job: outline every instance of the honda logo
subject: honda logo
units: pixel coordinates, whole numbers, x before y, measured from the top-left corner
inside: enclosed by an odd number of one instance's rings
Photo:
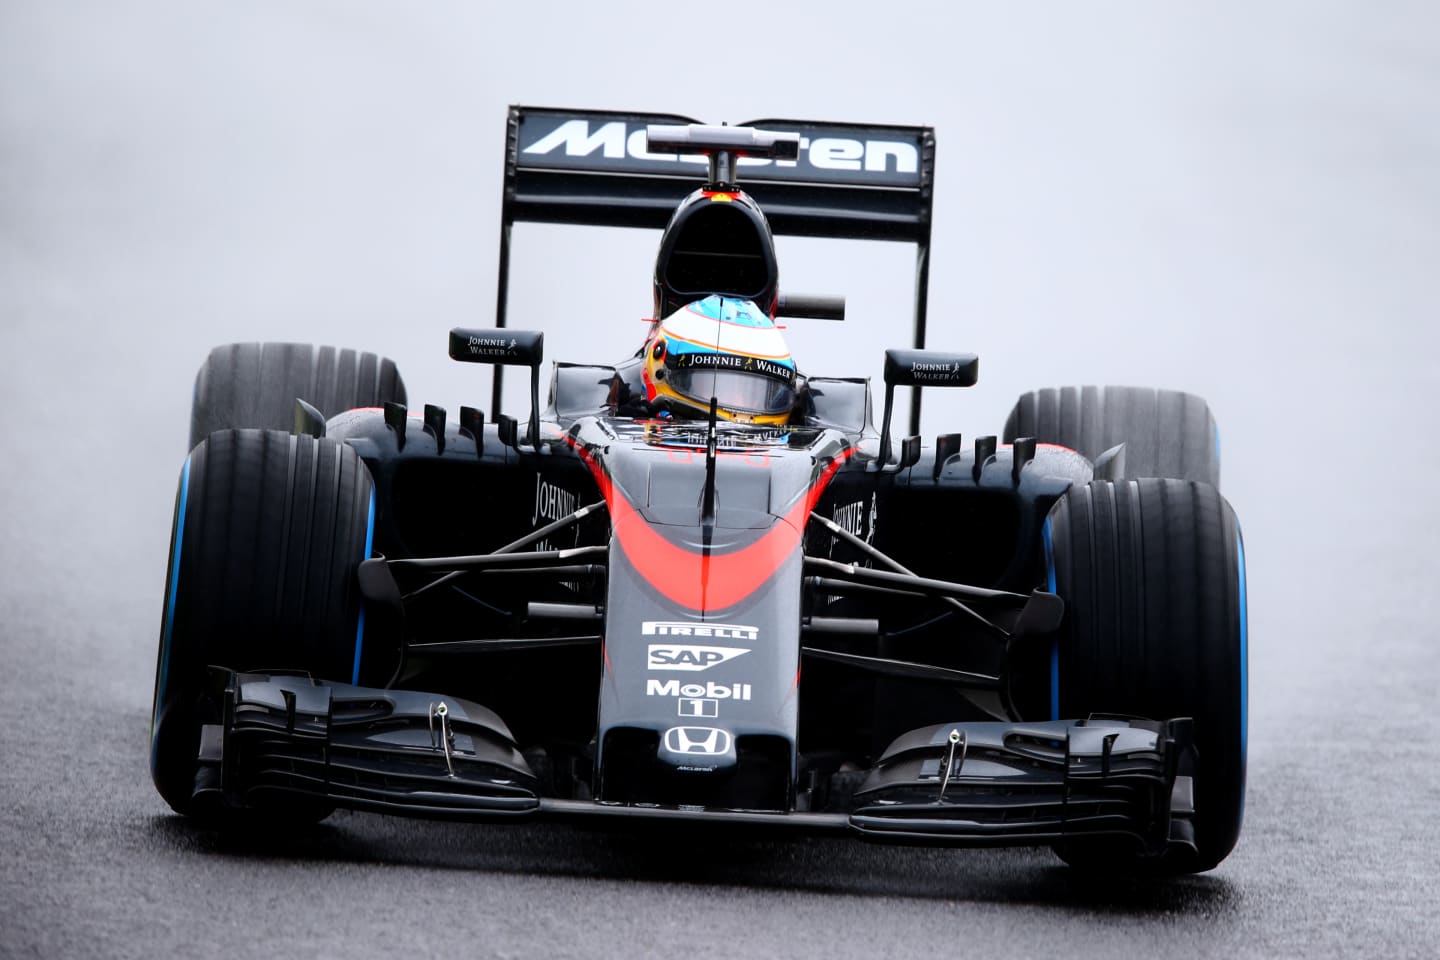
[[[663,740],[665,749],[671,753],[682,754],[695,754],[713,756],[729,754],[732,743],[732,736],[727,730],[709,727],[673,727],[666,730]]]

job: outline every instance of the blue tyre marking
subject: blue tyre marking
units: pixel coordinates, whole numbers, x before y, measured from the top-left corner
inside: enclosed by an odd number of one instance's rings
[[[1050,686],[1051,720],[1059,720],[1059,653],[1057,636],[1052,642],[1050,661]],[[1042,534],[1047,574],[1047,590],[1052,593],[1056,593],[1056,573],[1053,548],[1051,520],[1047,517],[1042,528]]]
[[[358,685],[359,681],[365,621],[365,611],[363,599],[360,604],[355,643],[355,648],[352,675],[352,684]],[[366,538],[364,552],[364,559],[370,558],[372,549],[375,513],[375,493],[372,487],[369,503]]]
[[[183,466],[174,524],[175,529],[169,586],[162,629],[160,667],[155,699],[155,708],[152,714],[151,738],[153,744],[156,720],[165,695],[171,651],[174,617],[182,552],[190,470],[190,460],[188,456]]]
[[[1236,529],[1239,587],[1240,668],[1241,702],[1240,706],[1241,718],[1241,735],[1240,748],[1242,764],[1246,763],[1248,735],[1248,622],[1245,556],[1242,537],[1238,525]]]

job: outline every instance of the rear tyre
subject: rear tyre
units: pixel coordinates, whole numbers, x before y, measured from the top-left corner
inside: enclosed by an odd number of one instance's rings
[[[1194,827],[1198,854],[1189,857],[1172,850],[1158,861],[1146,860],[1125,838],[1105,838],[1058,847],[1061,858],[1078,867],[1128,872],[1187,873],[1212,869],[1233,849],[1241,827],[1245,795],[1247,698],[1246,675],[1247,638],[1243,547],[1235,513],[1212,485],[1174,480],[1150,479],[1075,486],[1055,505],[1045,525],[1052,588],[1066,601],[1066,618],[1056,642],[1052,676],[1052,708],[1059,718],[1081,718],[1093,713],[1131,714],[1156,720],[1193,717],[1196,748]]]
[[[304,399],[328,418],[351,408],[406,402],[406,390],[394,362],[372,353],[299,343],[237,343],[215,347],[197,373],[193,397],[190,442],[191,449],[213,431],[236,428],[291,430],[294,419],[295,399]]]
[[[362,663],[363,617],[355,569],[370,549],[374,512],[373,484],[367,469],[352,448],[340,442],[272,431],[244,430],[215,432],[192,451],[182,471],[176,509],[158,657],[152,728],[151,767],[155,786],[173,809],[182,814],[206,815],[194,800],[200,726],[221,721],[221,701],[210,665],[235,670],[303,670],[317,678],[353,682]],[[292,806],[301,817],[313,817],[314,804]]]
[[[1218,488],[1220,471],[1218,433],[1213,415],[1202,397],[1176,391],[1129,387],[1071,387],[1036,390],[1021,396],[1007,419],[1003,436],[1005,443],[1021,436],[1066,446],[1095,461],[1102,453],[1121,443],[1125,444],[1124,474],[1126,478],[1161,477],[1200,481]]]

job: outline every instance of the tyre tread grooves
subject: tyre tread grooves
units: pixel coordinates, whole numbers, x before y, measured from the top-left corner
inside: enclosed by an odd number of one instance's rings
[[[290,431],[293,425],[295,399],[302,399],[316,407],[326,419],[349,409],[382,405],[386,401],[406,403],[404,383],[394,362],[377,354],[346,348],[282,342],[256,342],[221,345],[211,350],[196,376],[192,405],[190,443],[192,449],[210,433],[224,429],[251,428]]]
[[[1212,485],[1183,480],[1142,479],[1073,486],[1050,514],[1057,589],[1066,602],[1066,625],[1061,640],[1061,717],[1078,719],[1096,711],[1132,714],[1153,719],[1195,718],[1197,743],[1196,802],[1198,857],[1178,866],[1190,870],[1210,869],[1228,854],[1238,835],[1244,795],[1244,759],[1241,751],[1239,633],[1238,526],[1232,510]]]
[[[1043,388],[1022,394],[1006,418],[1002,440],[1009,443],[1021,435],[1075,449],[1092,460],[1118,443],[1126,443],[1126,476],[1134,478],[1164,477],[1199,481],[1218,487],[1220,476],[1215,421],[1205,400],[1195,395],[1172,390],[1121,386],[1086,386]]]

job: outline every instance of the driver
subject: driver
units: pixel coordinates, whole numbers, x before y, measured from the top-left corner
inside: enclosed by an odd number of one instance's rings
[[[718,418],[743,424],[780,425],[788,422],[795,407],[801,379],[781,333],[770,316],[750,300],[712,295],[687,305],[655,323],[633,364],[640,366],[638,389],[621,389],[629,396],[616,397],[616,412],[623,416],[642,416],[708,418],[712,397],[716,402]]]

